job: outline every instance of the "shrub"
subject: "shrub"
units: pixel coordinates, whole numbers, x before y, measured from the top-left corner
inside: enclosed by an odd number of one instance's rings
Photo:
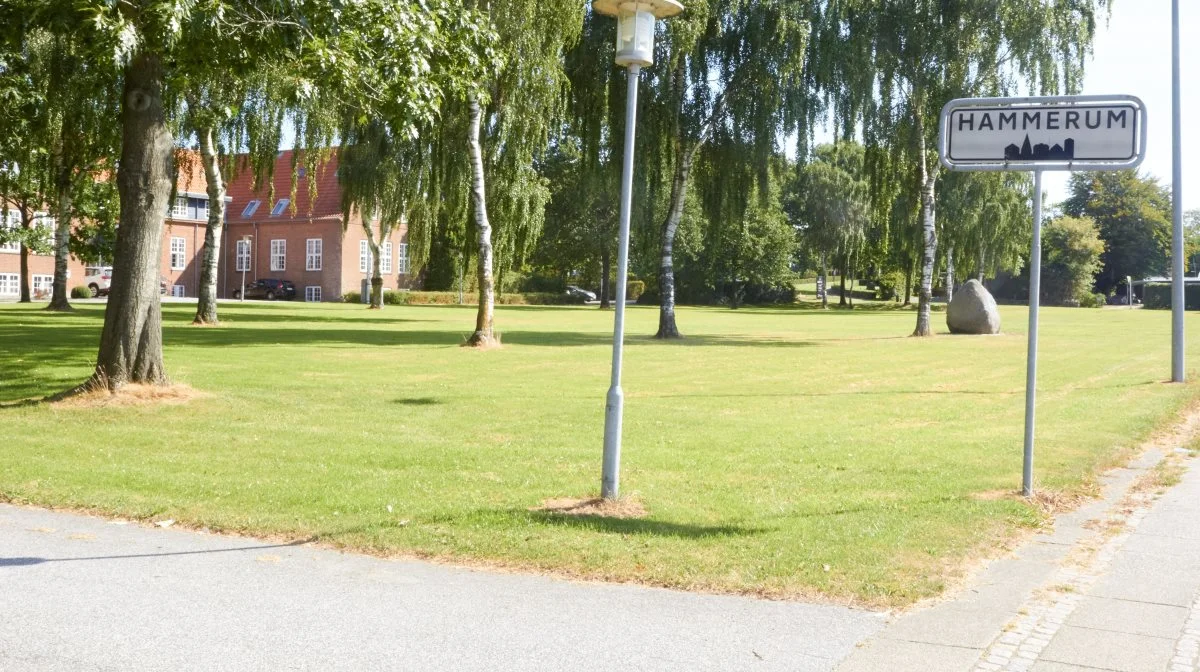
[[[1103,294],[1089,292],[1085,291],[1078,296],[1078,302],[1080,307],[1087,308],[1099,308],[1105,306],[1107,302],[1107,297]]]
[[[742,294],[742,303],[753,305],[792,304],[796,302],[798,297],[798,291],[795,285],[788,282],[783,283],[771,284],[748,283],[741,288]]]
[[[1144,286],[1143,301],[1145,308],[1152,309],[1171,309],[1171,283],[1149,283]],[[1190,283],[1185,285],[1185,310],[1200,310],[1200,285]]]
[[[645,293],[646,287],[646,282],[639,280],[628,280],[627,291],[627,299],[637,302],[641,296]]]
[[[92,298],[92,293],[89,287],[83,286],[75,286],[71,291],[71,298],[80,299]]]
[[[881,275],[877,280],[876,295],[879,300],[886,301],[898,300],[906,282],[906,275],[902,272],[898,271],[894,271],[889,273]]]
[[[360,303],[362,298],[360,292],[345,292],[342,297],[342,301],[345,303]]]
[[[458,292],[407,291],[384,290],[384,304],[396,306],[405,305],[456,305],[460,302]],[[496,293],[495,299],[497,305],[568,305],[584,303],[583,299],[569,296],[564,293],[544,292],[540,293]],[[359,292],[349,292],[343,295],[343,301],[347,303],[357,303],[362,299]],[[464,305],[476,305],[477,293],[464,292],[463,301]]]

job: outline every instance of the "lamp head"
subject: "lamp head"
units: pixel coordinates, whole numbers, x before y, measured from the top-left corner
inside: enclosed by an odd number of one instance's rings
[[[593,7],[595,11],[602,14],[616,17],[618,22],[616,54],[616,64],[626,67],[633,65],[648,66],[653,64],[653,57],[655,26],[656,19],[665,18],[677,15],[683,11],[683,5],[676,0],[595,0]]]

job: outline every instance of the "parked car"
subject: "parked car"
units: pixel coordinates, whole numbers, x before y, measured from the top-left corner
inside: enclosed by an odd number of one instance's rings
[[[1108,297],[1107,302],[1108,305],[1128,305],[1128,299],[1127,295],[1119,294],[1115,294]],[[1141,301],[1135,295],[1133,302],[1134,305],[1140,305]]]
[[[568,285],[566,288],[566,294],[574,298],[581,299],[585,301],[595,301],[597,297],[595,293],[592,292],[573,285]]]
[[[276,279],[261,279],[245,286],[245,298],[273,300],[279,299],[290,300],[296,298],[296,288],[292,281]],[[241,288],[233,290],[233,298],[238,299],[242,298]]]
[[[92,297],[104,296],[108,294],[111,286],[112,266],[90,266],[85,268],[85,275],[83,279],[83,283],[91,292]]]

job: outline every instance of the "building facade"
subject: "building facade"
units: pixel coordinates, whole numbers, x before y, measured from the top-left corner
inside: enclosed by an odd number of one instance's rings
[[[227,184],[226,224],[221,233],[221,250],[218,262],[218,298],[233,298],[243,285],[265,278],[293,281],[297,289],[297,301],[340,301],[346,292],[358,292],[374,270],[361,216],[354,214],[343,231],[336,154],[311,177],[303,167],[298,168],[296,194],[292,199],[292,152],[281,152],[276,160],[274,184],[254,189],[254,177],[245,170]],[[177,192],[165,222],[159,268],[170,296],[195,298],[198,294],[209,203],[206,182],[198,161],[181,161]],[[410,275],[405,231],[402,227],[383,242],[380,254],[385,289],[408,289],[415,279]],[[0,300],[17,300],[20,290],[20,244],[0,244]],[[28,261],[34,300],[47,300],[52,290],[54,254],[31,254]],[[72,256],[68,273],[68,288],[81,287],[90,268]],[[12,207],[1,212],[0,227],[21,227],[21,213]],[[55,221],[40,211],[35,218],[51,240]]]

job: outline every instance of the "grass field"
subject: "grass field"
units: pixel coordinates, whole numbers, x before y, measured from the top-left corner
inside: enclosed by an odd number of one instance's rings
[[[351,548],[526,568],[584,577],[786,597],[820,596],[872,605],[903,605],[940,592],[973,557],[996,554],[1004,542],[1045,521],[1039,509],[1007,495],[1020,486],[1026,311],[1003,308],[1005,336],[911,339],[912,312],[680,309],[683,343],[654,342],[655,309],[631,308],[625,379],[626,401],[623,490],[649,511],[644,518],[573,517],[530,510],[548,499],[595,496],[598,486],[612,314],[591,308],[501,307],[497,319],[505,347],[483,353],[458,347],[473,323],[473,308],[406,307],[371,313],[355,305],[225,304],[223,328],[190,327],[191,305],[165,305],[166,360],[170,374],[201,394],[187,403],[136,406],[16,405],[0,406],[0,499],[178,521],[220,529],[309,539]],[[1040,489],[1085,492],[1097,470],[1112,464],[1196,395],[1196,387],[1161,384],[1169,371],[1169,313],[1151,311],[1046,309],[1043,313],[1037,470]],[[0,403],[47,395],[79,382],[91,371],[104,306],[88,304],[69,317],[9,304],[0,306]]]

